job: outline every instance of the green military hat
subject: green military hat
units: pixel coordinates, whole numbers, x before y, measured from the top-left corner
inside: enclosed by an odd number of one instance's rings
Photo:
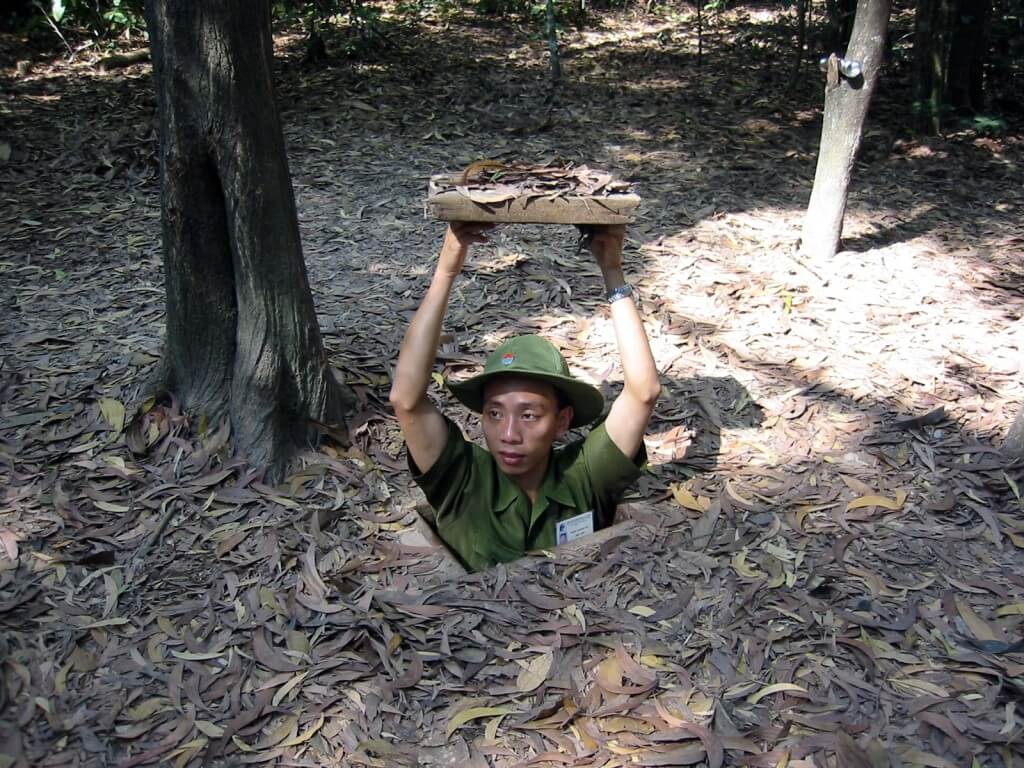
[[[511,338],[500,345],[488,356],[482,373],[463,382],[449,383],[449,388],[456,398],[470,409],[479,413],[483,407],[483,390],[488,381],[498,376],[513,375],[545,381],[563,393],[575,412],[570,427],[584,426],[595,420],[603,411],[604,401],[602,394],[597,388],[571,376],[566,362],[556,347],[541,337],[533,335],[525,335]]]

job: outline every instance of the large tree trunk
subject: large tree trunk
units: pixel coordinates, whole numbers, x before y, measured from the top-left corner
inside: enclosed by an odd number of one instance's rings
[[[340,425],[347,394],[328,368],[302,255],[294,198],[271,78],[272,44],[267,0],[148,0],[146,8],[159,110],[163,240],[167,309],[162,386],[176,393],[188,410],[211,425],[229,418],[236,451],[279,477],[296,450],[315,441],[315,422]]]
[[[850,43],[845,58],[861,63],[861,74],[853,79],[840,76],[838,58],[834,55],[830,57],[827,78],[822,133],[813,188],[802,232],[801,251],[810,256],[830,258],[836,253],[841,236],[850,179],[870,101],[876,85],[883,57],[886,31],[891,0],[859,0]]]

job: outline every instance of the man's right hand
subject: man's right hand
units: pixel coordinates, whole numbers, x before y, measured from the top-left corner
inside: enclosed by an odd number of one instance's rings
[[[493,228],[493,224],[477,222],[449,222],[439,258],[437,270],[454,277],[461,273],[465,260],[470,245],[488,242],[486,232]]]
[[[443,321],[453,284],[461,271],[470,245],[487,241],[486,233],[494,224],[475,222],[450,222],[431,283],[404,336],[393,377],[390,400],[411,457],[420,471],[426,472],[437,460],[444,448],[448,433],[447,422],[427,394]]]

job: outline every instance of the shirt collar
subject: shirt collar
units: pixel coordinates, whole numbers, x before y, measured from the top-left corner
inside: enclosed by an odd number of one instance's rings
[[[534,506],[535,510],[542,506],[541,499],[545,498],[565,506],[572,506],[574,502],[570,489],[562,482],[557,460],[558,454],[552,450],[544,478],[539,489],[537,502]],[[499,478],[494,510],[499,515],[514,504],[521,494],[525,497],[518,485],[495,465],[495,470]]]

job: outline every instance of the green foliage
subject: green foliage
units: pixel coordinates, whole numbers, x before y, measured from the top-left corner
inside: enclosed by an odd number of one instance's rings
[[[999,117],[988,115],[976,115],[969,120],[969,127],[976,133],[981,136],[990,136],[992,137],[1001,136],[1007,133],[1009,129],[1009,125],[1007,121]]]
[[[534,24],[543,25],[546,19],[546,5],[544,0],[476,0],[475,9],[478,13],[489,16],[514,17],[527,20]],[[570,25],[581,27],[587,22],[589,9],[599,7],[591,0],[555,0],[554,5],[556,21],[559,25]],[[601,0],[600,5],[607,8],[617,5],[624,7],[627,0]]]
[[[41,15],[48,16],[50,21],[64,30],[75,29],[97,39],[106,39],[143,31],[145,27],[144,14],[144,0],[50,0],[47,7],[38,1],[33,3]]]
[[[313,63],[330,55],[340,55],[347,58],[369,58],[388,45],[388,31],[396,22],[387,20],[381,6],[369,0],[286,0],[273,4],[272,9],[274,18],[279,21],[301,24],[307,31],[307,61]],[[407,5],[400,6],[401,14],[419,13],[418,6]]]

